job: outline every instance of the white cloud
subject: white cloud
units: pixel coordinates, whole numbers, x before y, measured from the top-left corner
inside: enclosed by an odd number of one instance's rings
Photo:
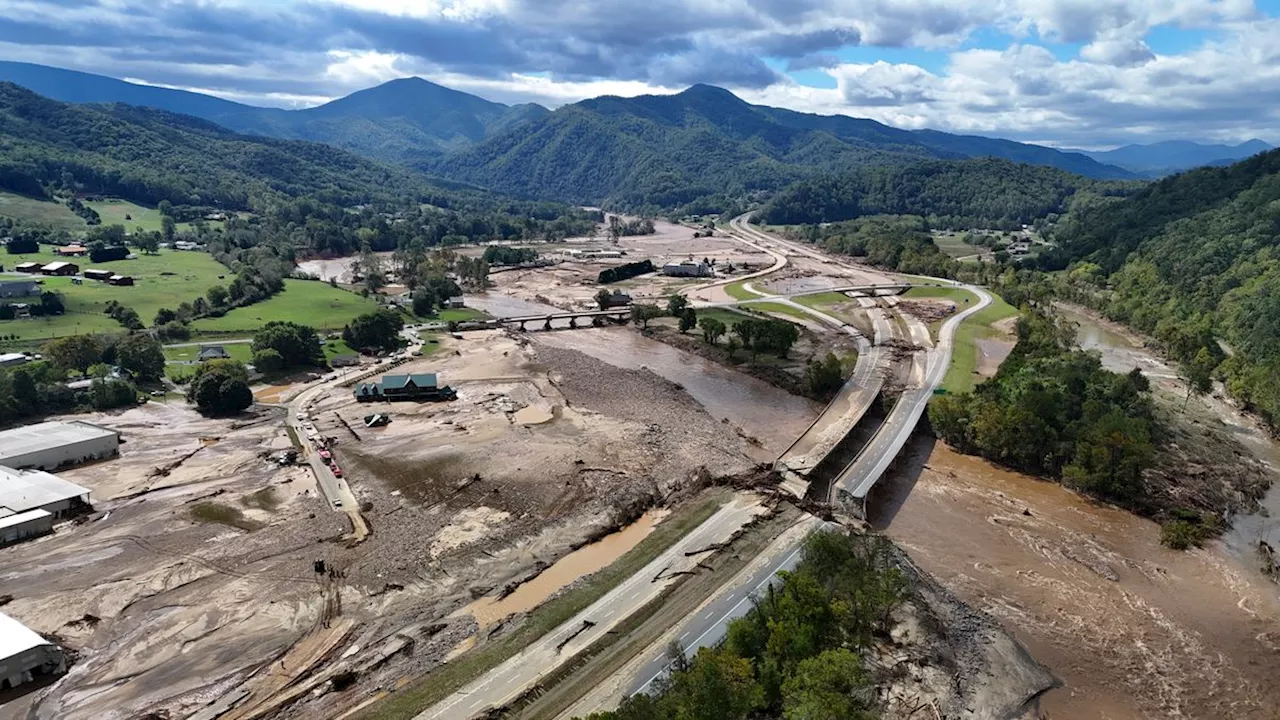
[[[32,61],[194,89],[245,102],[291,106],[335,97],[410,73],[503,102],[535,101],[552,107],[601,94],[671,93],[694,81],[725,85],[750,101],[810,111],[870,117],[902,127],[924,127],[1070,144],[1100,145],[1149,135],[1202,139],[1280,138],[1280,22],[1261,15],[1250,0],[849,0],[169,0],[78,0],[74,3],[0,0],[0,58]],[[834,53],[842,45],[927,48],[935,61],[841,63]],[[1156,27],[1212,29],[1212,40],[1177,54],[1156,54],[1145,40]],[[763,56],[831,74],[834,90],[799,86],[761,61]],[[1080,43],[1078,57],[1062,59],[1043,46],[1055,42]]]

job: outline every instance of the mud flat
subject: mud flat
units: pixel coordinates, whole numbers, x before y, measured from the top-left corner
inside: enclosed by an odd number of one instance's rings
[[[199,704],[210,686],[237,681],[284,651],[315,624],[326,602],[311,567],[312,559],[330,556],[325,540],[346,530],[316,495],[310,475],[299,468],[281,468],[261,458],[261,453],[290,446],[278,411],[260,411],[229,421],[203,419],[185,407],[151,403],[127,412],[76,417],[122,430],[121,457],[61,473],[62,477],[92,489],[95,512],[81,523],[63,525],[54,535],[0,550],[0,586],[14,598],[4,609],[36,630],[56,636],[78,656],[69,673],[51,686],[6,704],[0,711],[3,718],[132,718],[160,708],[180,713]],[[203,519],[192,510],[199,505],[222,510]]]
[[[722,419],[759,443],[759,460],[766,461],[774,459],[812,423],[820,410],[819,404],[791,394],[761,380],[659,341],[648,338],[628,328],[604,328],[537,335],[534,339],[536,346],[576,350],[616,367],[631,370],[645,369],[679,386],[718,420]]]
[[[1004,470],[927,441],[916,441],[907,449],[914,454],[906,469],[892,476],[872,518],[925,569],[964,600],[998,619],[1066,684],[1043,697],[1042,706],[1054,718],[1274,718],[1280,690],[1273,680],[1280,669],[1280,606],[1275,587],[1216,544],[1184,553],[1160,546],[1158,525],[1121,510],[1099,505],[1056,485]]]

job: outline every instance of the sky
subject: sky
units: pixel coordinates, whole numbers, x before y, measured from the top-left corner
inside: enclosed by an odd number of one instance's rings
[[[0,59],[31,62],[103,74],[132,81],[199,91],[254,105],[304,108],[398,77],[414,75],[503,103],[536,102],[552,108],[589,97],[677,92],[696,82],[726,87],[747,101],[809,112],[867,117],[903,128],[928,128],[1087,149],[1171,139],[1234,143],[1255,137],[1280,145],[1280,0],[55,0],[0,0]]]

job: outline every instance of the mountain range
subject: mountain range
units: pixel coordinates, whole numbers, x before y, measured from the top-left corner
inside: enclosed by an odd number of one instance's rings
[[[10,81],[51,98],[72,103],[126,103],[195,116],[244,134],[328,143],[378,159],[409,165],[436,175],[486,185],[515,195],[548,199],[673,207],[707,196],[775,190],[818,173],[868,164],[901,164],[923,159],[954,159],[986,156],[1055,167],[1094,178],[1130,178],[1132,173],[1081,155],[1017,142],[931,131],[905,131],[866,119],[815,115],[745,103],[727,90],[699,84],[673,96],[597,97],[551,111],[536,105],[507,106],[415,78],[396,79],[313,108],[298,110],[254,107],[188,91],[142,85],[96,75],[24,63],[0,62],[0,81]]]
[[[1236,145],[1204,144],[1187,141],[1166,141],[1149,144],[1132,144],[1105,151],[1065,150],[1087,156],[1099,162],[1120,167],[1147,177],[1160,177],[1196,167],[1226,165],[1272,149],[1270,145],[1258,139],[1252,139]]]
[[[378,159],[419,165],[428,163],[451,151],[460,149],[523,121],[547,115],[548,111],[537,105],[506,106],[413,77],[394,80],[312,108],[297,110],[255,107],[193,92],[138,84],[98,75],[26,63],[0,62],[0,80],[15,83],[52,99],[70,103],[121,103],[165,110],[204,119],[240,133],[287,139],[328,143]]]

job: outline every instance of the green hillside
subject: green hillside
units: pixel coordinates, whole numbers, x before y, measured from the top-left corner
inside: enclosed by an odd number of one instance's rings
[[[984,138],[899,130],[873,121],[842,116],[819,116],[748,104],[724,89],[698,85],[674,96],[600,97],[571,105],[445,158],[436,168],[439,173],[519,195],[634,207],[672,208],[715,194],[736,197],[776,190],[813,175],[859,167],[910,164],[926,159],[992,156],[1060,168],[1093,177],[1125,178],[1128,172],[1083,157],[1042,147]]]
[[[936,219],[935,227],[1016,228],[1055,213],[1066,213],[1071,196],[1080,191],[1118,194],[1132,192],[1141,186],[1136,183],[1093,180],[1055,168],[1022,164],[991,158],[969,160],[925,161],[909,165],[861,167],[843,173],[812,178],[792,185],[772,198],[756,216],[764,223],[780,225],[833,222],[880,214],[921,215]]]
[[[1068,269],[1058,283],[1069,296],[1097,307],[1109,316],[1155,336],[1170,354],[1205,384],[1212,373],[1225,380],[1231,392],[1276,425],[1280,417],[1280,299],[1280,151],[1272,151],[1228,167],[1204,168],[1160,180],[1125,200],[1080,206],[1055,232],[1061,248],[1040,259],[1045,269]]]

